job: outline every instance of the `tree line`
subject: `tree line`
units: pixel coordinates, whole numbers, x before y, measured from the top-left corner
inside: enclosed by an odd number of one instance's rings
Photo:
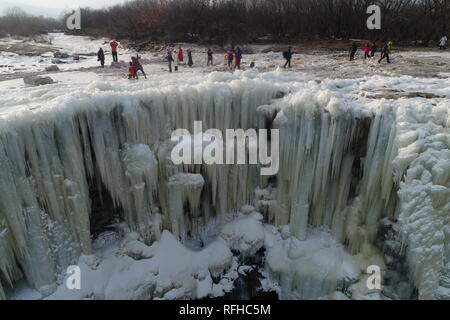
[[[293,41],[303,39],[376,39],[389,38],[396,41],[414,41],[425,45],[431,40],[436,40],[448,32],[450,21],[450,0],[132,0],[123,4],[101,9],[81,8],[81,30],[75,32],[80,34],[130,40],[138,42],[153,41],[177,42],[176,41],[216,43],[222,45],[228,43],[268,41],[277,42]],[[62,28],[65,24],[65,16],[60,20],[31,16],[17,8],[10,8],[0,20],[0,36],[8,34],[17,35],[30,35],[44,29]],[[369,16],[366,12],[367,6],[377,4],[381,9],[381,30],[369,30],[365,24]]]
[[[17,7],[13,7],[5,9],[3,16],[0,16],[0,38],[8,35],[31,36],[45,30],[62,29],[63,27],[62,21],[58,19],[49,18],[41,16],[34,16],[29,14]]]
[[[111,38],[154,41],[210,41],[221,45],[231,42],[254,42],[264,39],[276,42],[292,41],[298,39],[325,39],[336,38],[345,39],[358,38],[362,39],[389,38],[394,40],[415,41],[422,40],[424,44],[439,38],[448,31],[449,21],[449,0],[134,0],[121,5],[116,5],[105,9],[97,10],[86,8],[82,9],[82,33],[95,36],[106,36]],[[382,30],[369,30],[365,24],[369,16],[366,12],[368,5],[377,4],[381,9]]]

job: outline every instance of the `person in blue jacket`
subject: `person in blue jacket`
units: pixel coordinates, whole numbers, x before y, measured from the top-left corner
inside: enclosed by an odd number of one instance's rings
[[[241,61],[242,57],[242,53],[240,47],[237,47],[235,51],[235,68],[240,69]]]

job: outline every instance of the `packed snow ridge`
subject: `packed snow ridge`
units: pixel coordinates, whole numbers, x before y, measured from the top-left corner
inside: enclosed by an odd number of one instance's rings
[[[174,77],[157,76],[150,82],[132,83],[122,80],[66,87],[60,84],[19,90],[13,95],[0,94],[0,297],[21,298],[28,289],[19,290],[24,281],[34,297],[78,299],[169,299],[218,297],[230,292],[236,279],[257,267],[260,274],[260,289],[276,291],[281,299],[408,298],[450,298],[450,81],[446,79],[391,78],[378,76],[351,80],[309,80],[306,74],[279,71],[262,73],[250,70],[245,72],[178,75]],[[172,130],[183,128],[192,131],[195,120],[203,121],[203,129],[280,129],[280,170],[276,176],[261,177],[258,165],[174,165],[169,157],[174,144],[170,138]],[[434,94],[433,98],[413,97],[383,98],[375,95],[394,85],[404,93],[424,91]],[[81,267],[81,290],[68,290],[65,285],[66,267],[75,264]],[[378,265],[382,272],[382,290],[370,289],[366,286],[369,265]],[[261,265],[255,266],[251,261],[254,256],[262,256]]]

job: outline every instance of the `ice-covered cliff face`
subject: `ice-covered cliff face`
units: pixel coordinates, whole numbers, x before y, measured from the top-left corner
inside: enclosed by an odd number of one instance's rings
[[[101,83],[71,91],[61,86],[27,90],[15,97],[1,95],[0,125],[0,298],[22,278],[46,296],[56,290],[68,265],[83,263],[92,252],[92,238],[112,224],[126,225],[122,253],[134,259],[151,259],[148,265],[140,264],[135,273],[128,271],[133,286],[139,286],[139,276],[151,271],[153,280],[146,284],[146,292],[123,287],[130,283],[124,277],[123,284],[102,282],[93,294],[98,298],[119,297],[122,289],[125,297],[151,298],[204,297],[222,293],[211,279],[232,269],[233,262],[227,246],[245,256],[265,247],[267,254],[265,271],[268,279],[280,283],[280,298],[316,298],[333,293],[343,278],[359,279],[369,264],[378,264],[385,274],[392,274],[400,263],[391,257],[404,252],[409,273],[408,279],[384,278],[394,289],[393,297],[408,297],[416,287],[420,298],[448,297],[450,271],[449,266],[450,115],[448,79],[428,83],[442,98],[381,100],[364,97],[364,90],[390,82],[389,78],[370,78],[365,80],[303,81],[302,76],[280,72],[258,74],[255,70],[233,75],[217,73],[172,80],[155,79],[153,84],[130,85],[125,82]],[[183,128],[193,131],[194,120],[203,120],[203,129],[280,128],[280,170],[275,177],[262,177],[257,165],[174,165],[170,159],[172,130]],[[196,263],[193,274],[167,273],[164,279],[183,277],[180,281],[191,289],[181,292],[160,279],[158,269],[167,259],[159,248],[173,248],[182,257],[190,253],[179,246],[193,242],[206,245],[198,259],[206,259],[215,247],[224,257]],[[262,214],[253,223],[241,218],[240,223],[252,223],[252,236],[245,236],[245,228],[230,224],[237,211],[255,216],[255,210]],[[348,276],[345,265],[350,256],[359,261],[357,275]],[[397,242],[384,238],[383,227],[392,225]],[[333,240],[314,241],[317,229],[323,230]],[[411,289],[394,291],[406,281]],[[272,236],[267,235],[270,225],[276,228]],[[380,241],[391,249],[382,252]],[[418,89],[404,84],[405,91]],[[412,78],[406,77],[399,84],[407,83]]]

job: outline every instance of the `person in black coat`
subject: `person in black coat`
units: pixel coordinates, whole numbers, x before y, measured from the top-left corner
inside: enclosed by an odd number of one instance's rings
[[[98,58],[98,60],[101,64],[101,67],[104,68],[105,60],[105,56],[104,52],[102,48],[100,48],[97,54]]]
[[[188,58],[188,66],[191,67],[193,66],[193,62],[192,53],[190,49],[187,50]]]
[[[352,45],[349,50],[349,60],[352,61],[354,60],[356,52],[357,52],[358,48],[356,44],[357,43],[352,43]]]
[[[370,56],[373,57],[374,57],[375,54],[377,50],[377,41],[374,41],[372,44],[370,52]]]
[[[291,61],[293,53],[292,54],[291,47],[289,47],[287,51],[283,52],[283,56],[286,61],[285,65],[284,63],[284,67],[285,69],[288,65],[288,67],[291,68]]]

